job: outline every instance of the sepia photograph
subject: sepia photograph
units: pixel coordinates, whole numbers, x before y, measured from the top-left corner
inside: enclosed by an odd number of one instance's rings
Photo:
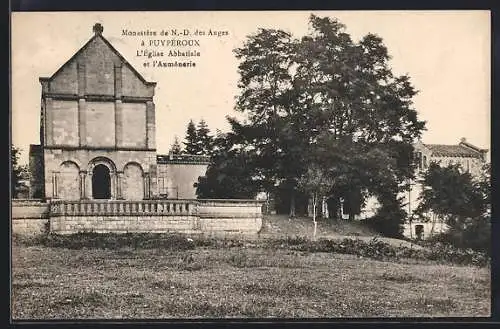
[[[253,319],[482,318],[491,317],[491,14],[488,10],[350,11],[241,11],[11,12],[10,48],[11,64],[10,154],[11,206],[11,320]]]

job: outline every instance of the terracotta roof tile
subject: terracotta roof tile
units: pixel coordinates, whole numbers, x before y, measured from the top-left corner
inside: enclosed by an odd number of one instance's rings
[[[460,145],[454,145],[432,144],[423,144],[434,153],[432,155],[441,156],[447,156],[452,157],[456,156],[467,157],[481,157],[481,153],[473,150],[467,147]]]

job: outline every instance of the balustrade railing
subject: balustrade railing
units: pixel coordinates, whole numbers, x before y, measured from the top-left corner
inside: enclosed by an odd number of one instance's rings
[[[62,216],[66,215],[73,216],[116,216],[139,215],[161,216],[188,215],[192,214],[195,207],[195,203],[185,200],[144,200],[140,201],[118,200],[78,200],[74,201],[62,200],[52,200],[50,203],[50,210],[51,216]]]

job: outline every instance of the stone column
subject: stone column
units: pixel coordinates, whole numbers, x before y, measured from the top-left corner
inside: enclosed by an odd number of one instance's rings
[[[117,190],[116,186],[117,186],[116,182],[117,178],[117,175],[115,171],[110,171],[110,199],[116,199],[117,197]]]
[[[120,200],[123,200],[122,190],[123,172],[124,171],[117,171],[117,179],[116,184],[117,194],[116,198]]]
[[[87,177],[88,177],[85,182],[86,183],[86,187],[85,189],[87,193],[86,192],[86,197],[89,199],[93,199],[92,190],[92,172],[90,169],[87,173]]]
[[[86,171],[80,171],[80,199],[87,199],[86,192],[86,175],[87,175]]]
[[[54,172],[56,171],[52,172],[52,192],[53,198],[58,198],[58,172]]]
[[[145,172],[143,176],[144,186],[144,199],[149,199],[150,194],[149,187],[150,186],[149,181],[149,173]]]

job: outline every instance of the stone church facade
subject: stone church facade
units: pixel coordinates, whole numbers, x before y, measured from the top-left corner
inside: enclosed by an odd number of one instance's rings
[[[103,29],[99,23],[93,27],[94,36],[50,77],[41,77],[40,145],[30,145],[30,168],[32,173],[30,197],[35,198],[70,200],[100,199],[123,200],[143,200],[159,198],[196,198],[194,185],[199,175],[204,175],[208,164],[208,157],[184,155],[156,155],[155,107],[154,98],[156,83],[145,80],[102,35]]]

